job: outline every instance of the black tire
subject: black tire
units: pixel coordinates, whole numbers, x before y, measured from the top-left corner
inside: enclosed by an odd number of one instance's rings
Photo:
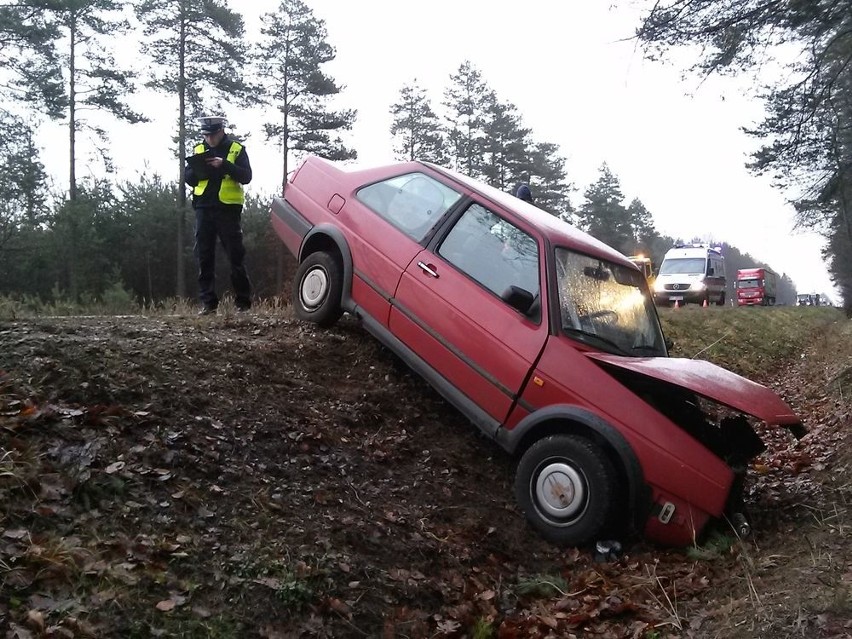
[[[546,540],[561,545],[579,546],[595,541],[613,519],[619,484],[615,470],[603,450],[596,444],[584,438],[570,435],[552,435],[535,442],[521,457],[515,476],[515,495],[519,505],[530,525]]]
[[[328,253],[319,251],[311,254],[300,264],[294,279],[293,298],[293,306],[296,316],[301,320],[314,323],[321,327],[327,328],[335,324],[342,315],[341,301],[343,286],[343,275],[342,268],[337,260]]]
[[[716,303],[717,306],[724,306],[725,302],[725,299],[726,295],[724,291],[720,296],[719,300]]]

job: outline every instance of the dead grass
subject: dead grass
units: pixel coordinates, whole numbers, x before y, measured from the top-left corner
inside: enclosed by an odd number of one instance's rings
[[[483,447],[463,430],[461,419],[381,351],[353,322],[328,332],[293,322],[287,302],[272,300],[258,304],[249,316],[237,316],[227,300],[216,317],[195,317],[196,304],[182,303],[149,310],[153,318],[38,319],[10,324],[3,366],[45,411],[23,414],[24,395],[7,395],[1,426],[14,435],[0,441],[0,502],[10,498],[1,540],[10,555],[0,560],[0,584],[14,589],[16,603],[5,614],[19,626],[40,610],[82,637],[71,621],[84,616],[105,636],[249,637],[254,636],[488,636],[568,636],[568,618],[575,636],[666,638],[843,637],[850,617],[850,461],[839,436],[848,420],[851,393],[844,383],[852,356],[852,325],[833,309],[756,308],[660,309],[665,332],[678,343],[672,355],[707,359],[771,385],[788,384],[792,404],[816,430],[801,443],[782,443],[785,454],[813,453],[814,442],[842,451],[802,474],[817,491],[790,489],[765,509],[752,540],[740,540],[727,528],[688,551],[632,546],[618,562],[595,564],[583,551],[552,548],[536,539],[515,514],[504,486],[509,464],[483,458]],[[758,500],[797,475],[781,466],[768,474]],[[48,593],[58,601],[77,600],[74,608],[58,613],[32,595]],[[496,497],[479,510],[484,485]]]
[[[691,555],[716,563],[715,596],[706,602],[703,610],[692,613],[694,636],[730,639],[764,637],[848,637],[852,632],[848,619],[852,618],[852,534],[850,512],[852,454],[846,445],[852,411],[852,368],[852,324],[837,309],[825,308],[692,308],[660,310],[665,333],[677,343],[672,355],[706,359],[778,389],[804,420],[811,433],[806,439],[781,444],[780,458],[803,460],[804,470],[792,472],[787,467],[774,478],[765,478],[755,497],[764,499],[778,490],[781,495],[759,515],[753,539],[736,541],[727,548],[708,540]]]
[[[141,315],[151,317],[182,316],[194,316],[200,307],[197,301],[185,298],[169,298],[150,304],[137,302],[128,298],[124,304],[119,307],[105,305],[95,300],[75,302],[63,299],[47,302],[33,298],[0,296],[0,321],[11,321],[44,317],[55,317],[92,316],[96,317]],[[292,318],[289,296],[284,295],[257,300],[253,303],[252,314]],[[231,318],[237,314],[233,298],[226,294],[220,301],[217,317]]]

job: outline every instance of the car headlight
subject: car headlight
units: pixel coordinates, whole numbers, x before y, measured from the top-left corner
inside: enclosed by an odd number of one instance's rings
[[[661,292],[665,290],[665,286],[664,283],[658,280],[654,282],[653,288],[655,292]]]
[[[696,282],[691,285],[691,289],[697,291],[701,291],[705,289],[705,285],[704,282]]]

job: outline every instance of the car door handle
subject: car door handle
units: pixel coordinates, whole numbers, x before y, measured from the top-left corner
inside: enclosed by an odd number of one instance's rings
[[[419,260],[418,265],[424,272],[432,277],[437,278],[439,277],[439,275],[432,266]]]

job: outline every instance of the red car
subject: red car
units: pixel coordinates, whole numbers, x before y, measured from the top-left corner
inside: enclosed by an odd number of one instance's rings
[[[656,542],[677,545],[692,544],[710,519],[739,513],[742,481],[748,461],[764,449],[747,416],[803,433],[801,421],[773,391],[708,362],[670,358],[651,294],[641,273],[624,255],[536,207],[468,177],[428,163],[413,162],[350,172],[322,159],[310,157],[291,175],[283,197],[274,199],[270,216],[276,232],[300,264],[294,280],[293,305],[297,317],[328,328],[346,311],[361,320],[364,327],[432,385],[479,428],[518,459],[515,496],[529,523],[548,541],[575,546],[634,529]]]

